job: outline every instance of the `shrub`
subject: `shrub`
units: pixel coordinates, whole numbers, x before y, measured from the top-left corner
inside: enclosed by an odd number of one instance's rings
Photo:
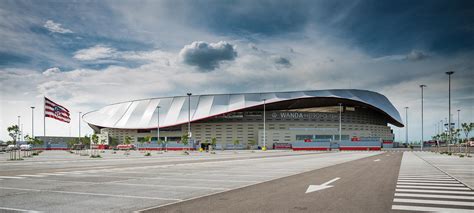
[[[151,153],[147,153],[143,156],[151,156]]]

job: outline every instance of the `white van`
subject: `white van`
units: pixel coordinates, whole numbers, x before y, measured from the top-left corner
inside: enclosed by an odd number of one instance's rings
[[[28,151],[32,150],[32,146],[29,144],[24,144],[20,145],[20,150],[24,151]]]

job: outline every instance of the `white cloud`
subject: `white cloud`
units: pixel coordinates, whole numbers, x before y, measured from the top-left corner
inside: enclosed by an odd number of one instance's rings
[[[61,24],[55,22],[51,20],[47,20],[43,26],[51,32],[55,33],[59,33],[63,34],[68,33],[73,33],[73,31],[72,30],[61,27]]]
[[[94,63],[128,61],[156,62],[162,63],[168,66],[172,63],[171,59],[176,58],[176,56],[170,53],[159,50],[145,51],[120,51],[112,47],[105,45],[100,44],[86,49],[79,50],[75,52],[73,58],[74,58],[80,61],[88,61]]]
[[[96,46],[89,48],[76,51],[73,57],[74,58],[78,60],[84,61],[88,61],[101,59],[114,58],[117,52],[116,49],[103,45],[96,45]]]
[[[47,69],[42,73],[42,74],[46,76],[50,76],[61,72],[59,68],[55,67]]]

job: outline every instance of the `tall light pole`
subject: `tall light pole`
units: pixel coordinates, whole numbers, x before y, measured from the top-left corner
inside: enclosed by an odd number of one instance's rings
[[[342,103],[339,103],[339,142],[340,144],[342,140],[341,135],[342,137]]]
[[[20,130],[21,131],[20,127],[21,125],[20,124],[21,116],[17,116],[18,118],[18,126],[19,134],[17,135],[17,139],[19,142],[21,138],[20,134],[21,134]]]
[[[160,106],[158,106],[156,107],[157,111],[157,144],[159,144],[160,138],[160,131],[159,127],[160,123]]]
[[[187,93],[188,99],[188,137],[190,140],[192,136],[191,131],[190,117],[191,118],[190,112],[191,108],[190,109],[191,105],[191,97],[192,93]]]
[[[77,113],[79,114],[78,119],[78,143],[81,143],[81,114],[82,112]]]
[[[31,132],[32,136],[30,137],[34,138],[34,111],[35,107],[33,106],[30,107],[32,111],[32,134]]]
[[[445,73],[448,75],[448,91],[449,107],[448,120],[448,124],[449,138],[448,140],[450,144],[451,142],[452,135],[451,124],[451,75],[454,74],[454,71],[449,71]]]
[[[460,122],[460,111],[462,110],[459,109],[457,110],[458,114],[458,118],[457,122],[458,124],[457,129],[460,129],[460,125],[461,127]]]
[[[263,110],[264,108],[263,117],[263,145],[262,150],[266,151],[266,99],[263,99]]]
[[[424,142],[424,137],[423,120],[424,120],[423,117],[423,94],[424,96],[423,92],[424,87],[426,87],[426,85],[420,85],[421,91],[421,151],[423,150]]]
[[[406,134],[405,137],[406,135],[405,140],[406,144],[408,145],[408,107],[405,107],[406,114],[405,125]]]

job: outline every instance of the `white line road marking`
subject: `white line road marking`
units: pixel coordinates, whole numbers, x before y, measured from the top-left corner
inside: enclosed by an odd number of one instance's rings
[[[373,161],[376,162],[380,161],[380,159],[376,159],[376,160]]]
[[[459,183],[429,183],[407,182],[397,182],[398,185],[416,185],[421,186],[419,185],[432,186],[452,186],[457,187],[455,186],[464,187],[464,185]]]
[[[392,201],[394,202],[403,203],[408,203],[427,204],[448,205],[465,206],[470,206],[474,207],[474,202],[453,201],[434,200],[430,200],[414,199],[406,199],[396,198]]]
[[[432,181],[441,180],[456,180],[452,178],[398,178],[398,180],[416,180],[414,181],[419,180],[434,180]]]
[[[0,210],[4,210],[15,211],[25,212],[32,213],[42,213],[39,211],[30,210],[20,209],[14,208],[4,207],[0,207]],[[0,212],[4,212],[2,211],[0,211]]]
[[[440,189],[457,190],[463,190],[470,191],[470,189],[466,187],[445,187],[429,186],[423,186],[401,185],[397,185],[397,188],[412,188],[429,189]]]
[[[20,175],[18,176],[25,177],[46,177],[43,175]]]
[[[404,174],[406,175],[402,174],[399,174],[399,177],[451,177],[445,174],[436,173],[434,174]]]
[[[125,183],[109,182],[105,182],[101,184],[108,185],[122,185],[127,186],[125,185],[134,186],[139,186],[154,187],[173,188],[191,188],[200,189],[219,190],[229,190],[232,188],[213,187],[195,186],[176,185],[168,185],[150,184],[141,184]]]
[[[337,177],[320,185],[309,185],[305,193],[310,193],[316,191],[333,187],[334,186],[328,185],[328,184],[332,183],[340,179],[341,178]]]
[[[52,176],[62,176],[66,174],[51,173],[39,173],[39,175]]]
[[[474,195],[474,192],[468,191],[456,191],[438,190],[426,190],[408,189],[396,189],[396,192],[413,192],[426,193],[430,193],[447,194],[457,194],[470,195]]]
[[[22,177],[10,176],[0,176],[0,178],[5,179],[23,179],[26,177]]]
[[[400,180],[399,178],[398,182],[403,182],[420,183],[459,183],[458,181],[454,180]]]
[[[395,210],[417,211],[432,212],[437,212],[456,213],[471,213],[474,211],[467,209],[463,209],[445,208],[430,207],[422,206],[412,206],[396,205],[392,205],[392,209]]]
[[[180,201],[182,201],[182,199],[169,198],[149,197],[138,196],[124,195],[105,194],[97,193],[78,192],[64,191],[47,190],[33,189],[18,188],[8,187],[0,187],[0,189],[6,189],[22,191],[44,192],[58,193],[65,194],[87,195],[96,196],[115,197],[126,198],[136,198],[141,199],[160,200]]]
[[[447,195],[427,194],[406,193],[395,193],[395,196],[398,197],[412,197],[429,198],[439,198],[456,199],[461,199],[474,200],[474,196],[465,196]]]

